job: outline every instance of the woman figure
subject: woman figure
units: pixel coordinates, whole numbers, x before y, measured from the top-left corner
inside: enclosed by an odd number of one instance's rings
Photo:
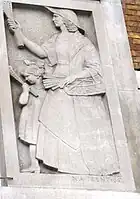
[[[38,138],[36,158],[42,160],[44,164],[56,169],[60,172],[64,173],[79,174],[107,175],[119,172],[118,161],[114,142],[112,132],[109,115],[103,103],[103,95],[105,92],[103,85],[100,65],[99,56],[94,46],[89,39],[83,35],[84,31],[80,26],[77,16],[72,10],[62,9],[47,8],[53,13],[53,21],[56,27],[60,29],[60,33],[54,35],[41,46],[36,45],[36,44],[28,39],[23,34],[23,41],[25,46],[32,52],[41,58],[46,58],[53,71],[45,76],[43,83],[47,92],[46,97],[42,106],[39,118],[40,124]]]

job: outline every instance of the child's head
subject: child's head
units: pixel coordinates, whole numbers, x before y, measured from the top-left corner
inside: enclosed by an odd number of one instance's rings
[[[33,62],[31,61],[26,60],[24,61],[27,66],[26,66],[25,70],[21,72],[21,74],[29,84],[35,84],[37,80],[43,76],[45,70],[44,67],[44,62],[40,62],[42,61],[35,63],[37,62]]]

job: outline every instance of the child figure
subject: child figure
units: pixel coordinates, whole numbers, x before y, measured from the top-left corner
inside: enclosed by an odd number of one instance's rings
[[[22,172],[40,173],[40,169],[38,161],[36,158],[36,150],[37,140],[39,125],[39,115],[41,107],[42,104],[46,93],[42,83],[42,78],[45,71],[44,67],[44,63],[42,63],[36,64],[35,62],[31,62],[26,60],[25,62],[27,66],[24,72],[21,72],[21,74],[25,79],[27,83],[23,83],[23,91],[19,99],[19,103],[23,106],[22,109],[20,117],[19,128],[19,139],[24,143],[28,145],[29,145],[29,149],[30,153],[31,163],[30,167],[26,169],[22,169]],[[38,95],[38,97],[33,96],[29,91],[30,89],[34,90]]]

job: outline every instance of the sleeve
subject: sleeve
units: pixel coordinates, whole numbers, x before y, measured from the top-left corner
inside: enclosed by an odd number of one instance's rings
[[[53,66],[57,64],[57,58],[55,45],[57,36],[59,35],[57,34],[54,35],[47,41],[43,44],[42,44],[41,48],[42,47],[45,52],[46,52],[49,63],[49,66]]]
[[[91,75],[93,78],[94,80],[97,76],[101,78],[102,78],[102,76],[100,62],[99,54],[93,44],[90,44],[85,47],[84,56],[85,60],[84,58],[84,69],[88,70]]]
[[[99,55],[96,49],[92,43],[88,43],[84,48],[83,55],[84,59],[83,70],[88,70],[89,74],[90,72],[90,77],[77,80],[71,84],[64,88],[66,93],[69,95],[74,96],[79,96],[100,95],[104,95],[106,91],[105,92],[105,87],[102,76],[101,71]]]

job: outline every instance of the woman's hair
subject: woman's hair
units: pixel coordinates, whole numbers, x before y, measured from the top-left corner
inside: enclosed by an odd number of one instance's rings
[[[69,32],[76,32],[78,29],[78,27],[73,23],[69,20],[65,18],[63,18],[63,21],[66,27]]]
[[[65,18],[63,18],[63,21],[66,27],[69,32],[76,32],[78,29],[79,31],[82,35],[85,35],[85,31],[77,27],[74,23],[69,20]]]

